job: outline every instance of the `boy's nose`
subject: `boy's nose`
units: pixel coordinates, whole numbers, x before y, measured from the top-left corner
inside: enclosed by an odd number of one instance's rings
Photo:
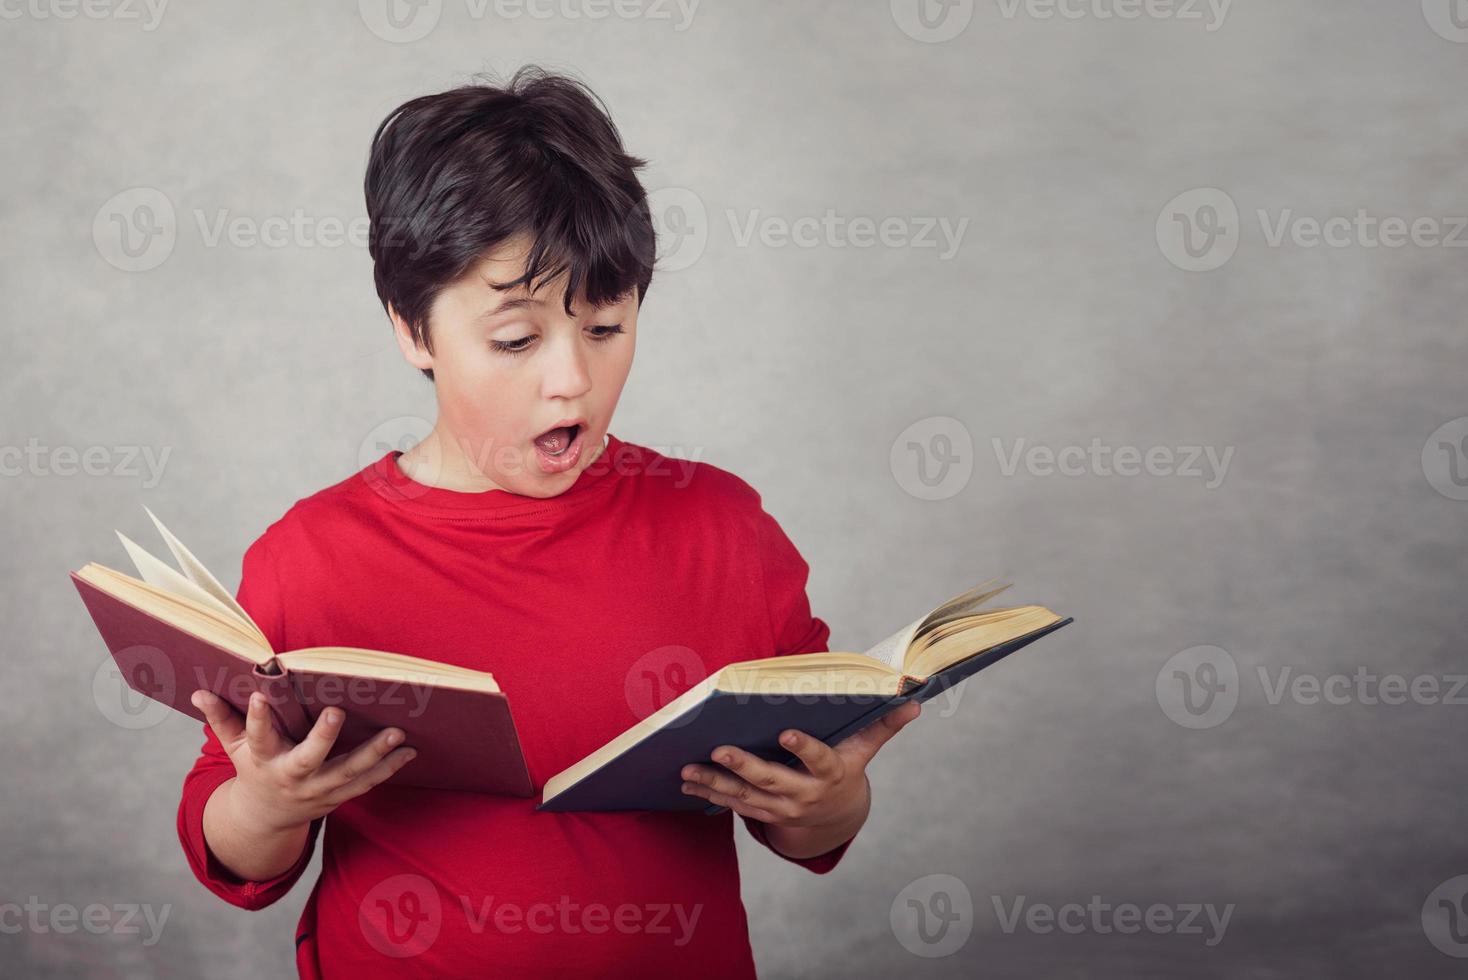
[[[544,397],[573,399],[584,395],[591,387],[591,378],[584,353],[574,341],[562,340],[546,359],[547,369],[543,381]]]

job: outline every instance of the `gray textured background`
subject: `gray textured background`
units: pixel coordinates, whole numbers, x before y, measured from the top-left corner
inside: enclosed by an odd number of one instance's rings
[[[71,18],[60,0],[27,0],[0,20],[1,299],[7,339],[0,417],[7,456],[0,591],[6,633],[0,903],[171,907],[160,943],[115,929],[67,934],[0,921],[7,976],[287,976],[291,931],[316,870],[272,909],[246,914],[208,896],[187,871],[172,823],[180,782],[198,747],[198,726],[179,716],[133,731],[108,720],[104,649],[64,575],[87,560],[124,563],[112,527],[152,545],[146,502],[234,587],[243,548],[295,500],[356,470],[383,433],[433,416],[430,386],[401,362],[373,289],[366,249],[298,231],[278,246],[210,238],[221,211],[250,228],[278,216],[357,221],[366,149],[374,126],[402,100],[532,60],[582,74],[607,101],[656,198],[672,255],[644,305],[637,360],[612,429],[624,439],[715,462],[752,482],[813,566],[810,595],[838,647],[864,648],[941,596],[995,573],[1078,622],[930,711],[876,760],[872,821],[838,871],[819,878],[777,861],[740,833],[753,944],[764,976],[1451,976],[1464,967],[1430,942],[1436,888],[1468,870],[1463,820],[1465,706],[1269,699],[1282,669],[1319,678],[1363,670],[1450,682],[1465,669],[1463,581],[1468,517],[1433,431],[1468,414],[1465,251],[1442,245],[1271,245],[1256,214],[1450,220],[1467,212],[1468,36],[1448,19],[1449,0],[1236,0],[1225,16],[1106,18],[1110,0],[1072,2],[1073,18],[1004,0],[954,6],[947,41],[919,40],[913,3],[701,3],[681,30],[677,8],[591,22],[568,0],[543,19],[446,0],[423,38],[391,37],[369,2],[210,4],[113,8]],[[1085,902],[1234,906],[1222,943],[1198,934],[1004,931],[994,904]],[[1225,478],[1006,470],[1001,458],[1020,440],[1043,446],[1207,447],[1232,453]],[[1187,728],[1170,658],[1204,644],[1223,649],[1230,716],[1209,728]],[[808,247],[739,238],[750,216],[789,221],[835,214],[893,220],[889,243],[857,248],[837,232]],[[1192,189],[1236,205],[1204,273],[1178,268],[1171,199]],[[950,953],[914,938],[907,897],[951,904]],[[900,242],[926,216],[967,224],[957,253]],[[175,230],[150,241],[132,270],[116,221]],[[924,483],[909,441],[950,460],[934,488]],[[170,454],[156,484],[115,447]],[[63,475],[66,449],[94,452],[96,475]]]

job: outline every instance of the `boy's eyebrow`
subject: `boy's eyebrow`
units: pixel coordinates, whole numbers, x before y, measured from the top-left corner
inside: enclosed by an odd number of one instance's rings
[[[486,311],[483,316],[488,317],[497,316],[504,313],[532,306],[537,306],[545,304],[543,300],[531,297],[519,297],[506,300],[497,306]]]

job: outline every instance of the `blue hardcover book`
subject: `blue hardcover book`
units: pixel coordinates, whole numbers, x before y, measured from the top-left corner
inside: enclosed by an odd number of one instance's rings
[[[978,610],[979,606],[1008,587],[986,583],[950,599],[864,653],[819,653],[791,655],[730,664],[575,764],[547,780],[537,811],[697,810],[716,815],[726,808],[681,792],[683,765],[707,762],[714,748],[734,744],[764,759],[798,766],[798,758],[778,744],[778,737],[787,727],[803,731],[834,745],[909,700],[926,701],[1073,620],[1034,605]]]

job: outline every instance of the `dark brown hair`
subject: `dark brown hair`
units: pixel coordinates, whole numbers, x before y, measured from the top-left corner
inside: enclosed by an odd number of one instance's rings
[[[390,303],[430,353],[428,313],[439,291],[462,276],[484,254],[523,232],[532,242],[523,277],[494,287],[507,290],[523,283],[530,291],[570,270],[563,302],[569,316],[580,291],[593,307],[615,302],[636,287],[639,305],[650,285],[655,255],[655,237],[645,191],[636,174],[646,161],[627,154],[604,104],[582,81],[526,64],[504,85],[479,83],[413,99],[388,114],[373,137],[364,185],[376,289],[386,311]]]

